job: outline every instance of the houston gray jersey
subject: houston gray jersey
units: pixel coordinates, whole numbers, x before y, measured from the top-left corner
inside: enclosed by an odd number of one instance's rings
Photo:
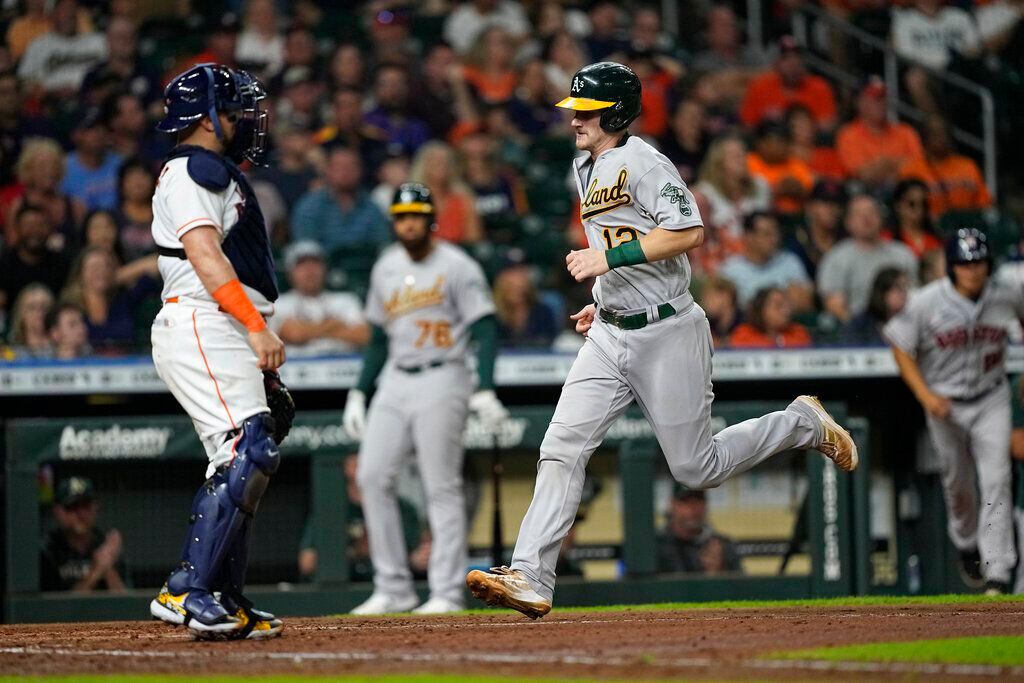
[[[403,367],[419,366],[437,361],[450,361],[464,358],[468,343],[468,327],[478,319],[494,312],[493,298],[481,268],[471,257],[457,247],[437,240],[431,253],[420,262],[413,261],[401,244],[390,245],[382,254],[372,270],[365,318],[386,330],[389,338],[389,361]]]
[[[942,278],[926,286],[913,295],[905,309],[886,324],[884,334],[888,341],[916,359],[926,382],[935,393],[952,398],[964,398],[976,396],[994,387],[1005,377],[1005,357],[1008,335],[1024,313],[1024,290],[992,280],[977,302],[971,301],[957,292],[948,278]]]
[[[602,154],[593,162],[588,154],[574,160],[574,173],[581,201],[580,213],[589,244],[592,248],[605,250],[636,239],[657,227],[678,230],[701,226],[702,221],[694,199],[672,163],[662,154],[638,137],[628,136],[620,145]],[[687,293],[690,281],[690,269],[687,257],[683,254],[666,260],[615,269],[599,277],[593,291],[595,299],[601,306],[619,312],[630,312],[667,302]]]

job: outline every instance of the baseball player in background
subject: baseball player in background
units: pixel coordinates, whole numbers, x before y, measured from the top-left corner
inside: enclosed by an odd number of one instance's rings
[[[164,303],[152,326],[153,359],[158,374],[193,421],[209,460],[206,480],[195,495],[182,559],[150,607],[152,616],[173,624],[184,624],[198,637],[265,638],[279,634],[282,621],[253,607],[243,594],[252,519],[269,480],[279,465],[278,445],[289,429],[295,409],[275,370],[285,362],[284,345],[264,322],[278,295],[271,251],[261,210],[249,182],[236,164],[246,159],[260,164],[265,152],[266,115],[259,104],[266,94],[259,82],[248,73],[216,64],[199,64],[172,79],[165,91],[166,114],[156,128],[177,135],[178,143],[165,160],[153,200],[153,235],[158,248]]]
[[[570,371],[542,445],[533,500],[522,523],[510,567],[470,572],[466,581],[475,596],[490,603],[510,607],[536,619],[551,610],[558,550],[579,506],[587,462],[612,424],[635,399],[654,430],[675,479],[692,490],[710,488],[784,450],[817,448],[848,472],[858,463],[857,447],[848,433],[834,421],[814,397],[800,396],[784,410],[732,426],[712,436],[712,338],[707,318],[688,291],[691,270],[685,253],[703,243],[703,226],[695,201],[670,160],[626,129],[640,113],[641,85],[635,73],[621,64],[606,62],[586,66],[574,76],[569,97],[556,105],[574,111],[571,125],[577,148],[587,153],[574,161],[573,171],[581,201],[581,215],[590,248],[568,253],[567,270],[579,282],[595,276],[594,302],[573,315],[577,331],[588,337]]]
[[[949,538],[960,553],[962,576],[973,587],[984,585],[987,594],[1007,593],[1016,561],[1013,531],[1012,481],[1010,451],[1011,407],[1005,364],[1008,333],[1024,315],[1024,288],[990,281],[992,261],[985,234],[975,229],[963,227],[950,236],[946,251],[948,277],[937,280],[918,291],[902,312],[887,323],[883,333],[891,345],[902,378],[924,408],[929,435],[938,458],[947,511]]]
[[[357,471],[374,573],[374,592],[352,612],[363,615],[410,611],[421,614],[440,614],[464,609],[463,576],[467,561],[467,535],[462,477],[463,435],[468,411],[475,412],[488,430],[494,431],[508,415],[492,389],[497,331],[492,295],[480,266],[459,248],[434,238],[435,210],[428,187],[417,183],[401,184],[390,207],[397,243],[385,249],[372,270],[365,316],[372,326],[371,341],[365,352],[357,387],[348,393],[342,423],[351,436],[362,440]],[[433,540],[428,567],[429,599],[417,608],[394,484],[408,452],[415,451],[426,498],[426,512]],[[470,341],[477,345],[477,382],[473,381],[467,360]],[[366,397],[380,373],[380,382],[367,416]]]

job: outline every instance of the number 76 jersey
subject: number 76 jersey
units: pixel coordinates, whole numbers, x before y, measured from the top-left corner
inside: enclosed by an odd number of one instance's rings
[[[404,247],[396,243],[385,249],[373,267],[366,307],[366,317],[369,322],[384,329],[389,338],[388,361],[400,367],[417,367],[434,363],[464,360],[468,344],[468,328],[479,319],[495,312],[493,298],[482,269],[467,253],[450,244],[437,239],[430,254],[421,261],[413,261]]]
[[[591,161],[589,154],[577,158],[572,165],[581,203],[580,216],[591,248],[607,250],[648,233],[656,227],[672,230],[682,230],[703,225],[693,196],[670,161],[653,147],[638,137],[627,136],[618,146],[600,155],[596,161]],[[686,293],[690,282],[690,268],[685,253],[675,257],[656,262],[618,268],[598,278],[593,291],[595,299],[601,306],[616,311],[631,311],[665,303]]]

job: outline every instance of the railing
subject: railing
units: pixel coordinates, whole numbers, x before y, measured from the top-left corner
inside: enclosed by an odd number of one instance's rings
[[[890,116],[903,116],[917,122],[923,121],[924,113],[909,103],[900,100],[899,67],[913,64],[934,78],[977,97],[981,103],[982,121],[982,133],[980,137],[972,132],[953,127],[953,138],[982,155],[985,180],[993,198],[997,197],[998,187],[995,134],[996,128],[994,101],[991,90],[957,74],[935,70],[899,57],[889,43],[816,6],[807,4],[793,12],[793,36],[800,45],[808,47],[812,22],[820,22],[830,29],[858,42],[862,45],[882,53]],[[808,51],[804,59],[811,67],[850,88],[856,88],[866,74],[857,74]]]

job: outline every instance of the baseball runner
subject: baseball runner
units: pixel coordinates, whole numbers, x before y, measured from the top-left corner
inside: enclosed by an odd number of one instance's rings
[[[153,616],[169,623],[186,625],[197,637],[264,638],[280,634],[282,621],[256,608],[243,595],[252,520],[265,487],[279,465],[278,445],[289,430],[295,407],[275,371],[286,360],[282,342],[265,324],[278,294],[269,242],[262,214],[250,184],[236,164],[246,159],[260,164],[265,152],[266,115],[259,103],[266,95],[260,82],[244,71],[210,63],[196,65],[173,79],[165,90],[166,114],[156,128],[177,135],[178,143],[165,160],[153,200],[153,236],[158,247],[164,304],[152,326],[153,359],[158,374],[193,421],[209,460],[206,479],[195,496],[182,558],[149,608]]]
[[[702,221],[693,198],[671,161],[625,129],[640,114],[641,84],[634,72],[618,63],[604,62],[586,66],[574,76],[569,97],[555,105],[575,111],[571,123],[577,148],[587,153],[574,161],[573,171],[581,201],[581,215],[590,248],[567,254],[567,270],[578,282],[595,276],[594,302],[571,317],[587,339],[570,371],[542,445],[533,500],[522,523],[510,567],[468,573],[467,583],[476,597],[539,618],[551,610],[558,551],[579,505],[587,462],[613,423],[635,399],[653,428],[675,479],[693,490],[713,487],[783,450],[816,448],[850,472],[858,463],[857,447],[848,433],[834,421],[815,398],[801,395],[783,410],[730,427],[712,436],[710,423],[712,399],[712,340],[707,317],[689,293],[690,267],[685,253],[703,243]]]
[[[410,611],[419,602],[413,588],[395,490],[395,479],[410,450],[415,452],[426,496],[426,510],[433,541],[428,566],[429,599],[413,611],[420,614],[439,614],[463,609],[463,574],[467,562],[466,525],[462,478],[463,434],[468,411],[473,411],[492,432],[508,415],[492,389],[497,330],[492,297],[481,268],[461,249],[434,238],[435,212],[429,188],[417,183],[401,184],[390,207],[397,244],[387,247],[372,270],[365,314],[373,329],[356,389],[349,391],[343,415],[344,428],[355,438],[362,439],[357,472],[374,572],[374,593],[352,613],[364,615]],[[475,393],[467,358],[470,340],[477,344],[477,379]],[[383,368],[381,379],[367,417],[365,398]]]
[[[949,538],[961,554],[961,572],[968,585],[984,586],[987,594],[1007,593],[1016,558],[1014,541],[1010,450],[1011,404],[1004,362],[1009,331],[1024,315],[1024,287],[989,281],[992,264],[986,236],[974,228],[961,228],[950,236],[946,251],[948,277],[930,283],[912,298],[905,309],[885,326],[884,335],[891,345],[901,376],[925,410],[928,431],[939,462],[947,510]]]

